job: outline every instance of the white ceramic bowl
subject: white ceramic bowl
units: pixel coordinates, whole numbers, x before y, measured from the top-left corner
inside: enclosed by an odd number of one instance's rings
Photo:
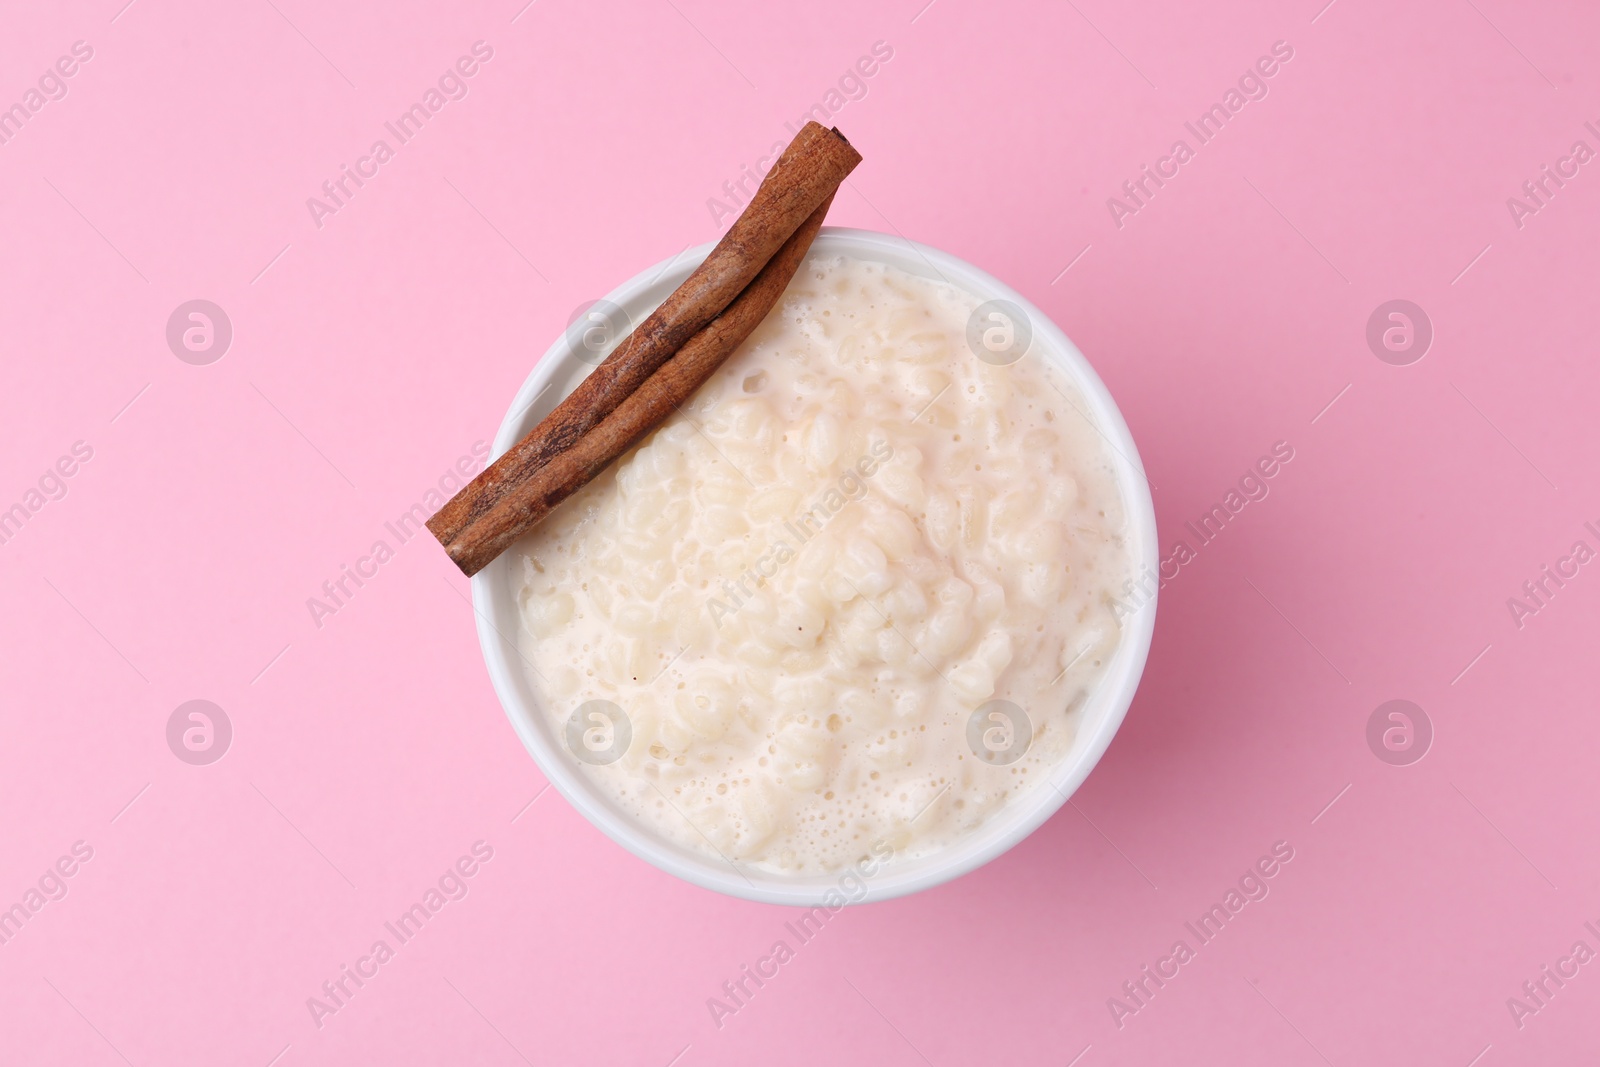
[[[516,643],[520,622],[508,552],[476,575],[472,583],[481,646],[496,691],[516,731],[546,777],[576,809],[618,843],[648,863],[702,887],[753,900],[786,905],[816,906],[841,885],[841,874],[791,877],[727,863],[672,844],[632,819],[593,785],[539,708]],[[844,896],[872,901],[907,894],[951,880],[1003,854],[1049,818],[1080,785],[1104,753],[1127,711],[1144,667],[1154,627],[1155,603],[1153,598],[1133,614],[1096,690],[1079,710],[1078,733],[1070,753],[1050,774],[1055,789],[1041,784],[990,816],[979,828],[927,858],[893,860],[867,878],[864,897],[851,881]],[[1158,564],[1157,532],[1151,497],[1132,437],[1108,390],[1076,347],[1039,309],[995,278],[946,253],[885,234],[825,226],[813,246],[814,254],[843,254],[887,263],[918,276],[943,278],[983,300],[1004,299],[1019,305],[1031,320],[1034,347],[1075,382],[1109,447],[1125,504],[1134,574],[1155,574]],[[497,458],[547,414],[593,367],[577,358],[565,331],[548,350],[517,394],[493,444]],[[638,323],[689,275],[714,246],[706,244],[645,270],[606,296]]]

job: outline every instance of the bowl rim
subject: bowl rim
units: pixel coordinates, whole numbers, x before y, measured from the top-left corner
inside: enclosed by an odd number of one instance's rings
[[[508,570],[512,554],[509,550],[472,578],[472,598],[480,644],[493,687],[513,727],[549,784],[610,839],[649,864],[698,886],[745,899],[781,905],[830,908],[903,896],[947,882],[986,864],[1016,846],[1063,806],[1101,759],[1126,716],[1147,660],[1157,611],[1155,590],[1125,621],[1122,637],[1106,671],[1078,713],[1079,730],[1066,757],[1051,770],[1046,780],[995,812],[976,829],[931,855],[885,863],[881,869],[793,877],[703,856],[670,842],[614,806],[560,747],[526,680],[516,636],[521,621]],[[1032,344],[1076,385],[1102,438],[1112,446],[1110,458],[1123,497],[1134,578],[1158,574],[1159,555],[1153,501],[1134,440],[1108,389],[1074,343],[1047,315],[1011,287],[951,254],[901,237],[860,229],[824,226],[809,254],[845,254],[888,263],[925,277],[938,277],[982,300],[1008,300],[1023,309],[1033,329]],[[536,363],[511,403],[493,442],[490,462],[516,443],[565,393],[548,387],[562,374],[575,386],[582,367],[564,330]],[[646,268],[603,297],[624,308],[637,324],[707,256],[716,242],[708,242]],[[546,392],[560,393],[540,403]]]

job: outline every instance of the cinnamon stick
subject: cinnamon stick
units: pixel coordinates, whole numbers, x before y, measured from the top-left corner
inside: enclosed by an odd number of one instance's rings
[[[830,194],[725,310],[688,341],[606,418],[528,477],[515,494],[507,495],[445,546],[453,561],[469,576],[476,573],[678,409],[711,376],[766,317],[791,280],[815,238],[834,196]]]
[[[725,310],[819,206],[829,199],[862,157],[836,129],[828,129],[809,121],[776,161],[747,206],[702,264],[532,431],[474,479],[427,521],[428,528],[459,563],[455,546],[466,527],[503,505],[532,475],[614,411],[644,381],[710,321]]]

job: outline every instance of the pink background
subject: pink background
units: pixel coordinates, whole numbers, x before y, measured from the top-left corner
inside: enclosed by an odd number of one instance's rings
[[[95,54],[0,151],[5,254],[0,259],[0,509],[19,502],[78,440],[94,454],[1,550],[0,908],[18,901],[80,839],[94,854],[0,951],[0,1061],[69,1064],[602,1063],[1477,1064],[1569,1064],[1600,1049],[1600,963],[1586,966],[1520,1027],[1505,1003],[1600,923],[1592,644],[1600,626],[1600,576],[1587,566],[1519,629],[1506,603],[1600,519],[1593,311],[1600,176],[1589,164],[1519,229],[1505,202],[1600,122],[1595,10],[1574,0],[1530,8],[1503,0],[1167,3],[834,2],[781,8],[692,0],[627,4],[515,0],[334,9],[300,0],[99,0],[35,6],[9,0],[0,37],[0,107],[18,100],[79,39]],[[1149,669],[1122,732],[1074,802],[1005,858],[934,892],[842,912],[719,1030],[705,1003],[782,936],[792,911],[717,897],[633,860],[545,788],[489,689],[462,580],[430,540],[410,542],[319,629],[305,606],[453,464],[493,432],[517,386],[574,309],[649,264],[719,234],[706,205],[879,40],[894,53],[834,119],[866,156],[829,221],[904,234],[962,256],[1020,289],[1074,337],[1118,397],[1148,465],[1165,548],[1280,439],[1296,458],[1164,591]],[[1120,229],[1105,203],[1281,39],[1295,54],[1231,123]],[[319,229],[305,205],[479,39],[494,53],[453,101]],[[1119,1027],[1107,1004],[1278,841],[1295,857],[1221,935]],[[307,1002],[480,839],[494,849],[469,886],[318,1028]],[[1366,346],[1368,315],[1395,297],[1421,304],[1437,334],[1421,362],[1391,367]],[[195,297],[217,302],[233,322],[232,348],[207,367],[179,361],[163,336],[172,310]],[[1391,767],[1368,749],[1367,717],[1396,697],[1420,704],[1436,732],[1425,760]],[[192,767],[167,747],[167,718],[191,698],[222,706],[235,732],[225,759]]]

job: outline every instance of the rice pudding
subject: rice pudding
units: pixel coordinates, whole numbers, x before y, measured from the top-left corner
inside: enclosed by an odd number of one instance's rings
[[[518,639],[531,686],[556,737],[564,739],[600,791],[660,836],[698,853],[787,875],[832,872],[886,844],[901,856],[927,855],[954,841],[1043,778],[1073,747],[1077,711],[1121,638],[1113,600],[1133,572],[1124,505],[1104,442],[1072,382],[1033,352],[1013,362],[978,358],[968,336],[994,328],[971,293],[870,260],[812,254],[764,323],[678,413],[550,516],[512,550],[511,568],[524,624]]]

